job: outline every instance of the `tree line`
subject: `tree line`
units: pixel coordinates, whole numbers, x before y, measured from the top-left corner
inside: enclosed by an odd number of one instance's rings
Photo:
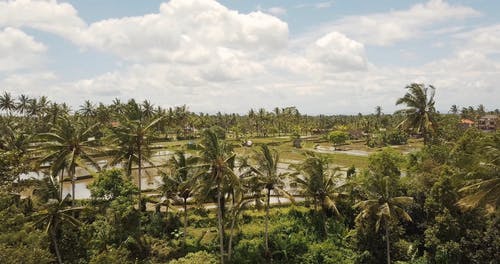
[[[3,110],[0,145],[0,217],[1,221],[0,256],[4,263],[26,262],[57,263],[151,263],[166,262],[191,252],[220,263],[244,261],[270,263],[332,263],[494,263],[500,256],[498,205],[500,188],[498,165],[500,138],[498,132],[484,133],[473,128],[461,131],[456,128],[458,117],[436,113],[433,86],[410,84],[405,95],[395,103],[407,106],[393,115],[383,115],[379,106],[371,116],[308,117],[292,109],[272,112],[250,111],[247,116],[229,115],[209,115],[189,113],[186,107],[156,110],[148,103],[138,103],[133,100],[95,107],[88,101],[73,114],[67,106],[51,103],[46,99],[26,99],[47,105],[34,114],[31,110],[19,110],[21,100],[0,100]],[[286,171],[279,169],[281,151],[266,144],[252,147],[249,155],[238,155],[234,150],[239,144],[226,136],[239,130],[248,137],[255,136],[325,133],[332,129],[343,130],[343,126],[374,132],[383,127],[422,137],[425,145],[421,150],[405,155],[389,148],[371,155],[366,169],[352,169],[345,175],[335,166],[331,156],[303,150],[303,158]],[[177,150],[160,169],[162,180],[157,197],[144,195],[141,184],[145,166],[154,165],[153,155],[158,143],[169,139],[172,131],[178,138],[199,137],[195,150]],[[91,200],[75,200],[76,168],[82,168],[93,174],[93,183],[88,186],[91,193]],[[212,228],[217,231],[212,243],[203,245],[189,233],[194,227],[194,215],[203,218],[195,224]],[[263,208],[262,224],[257,238],[244,233],[243,225],[261,221],[247,214],[252,208]],[[271,198],[287,198],[296,208],[285,214],[272,206]],[[19,175],[33,170],[45,170],[47,177],[40,180],[22,180]],[[71,180],[72,194],[63,198],[63,183]],[[206,204],[213,204],[215,216],[211,221]],[[106,165],[100,164],[97,160],[106,160]],[[288,236],[280,236],[278,232],[286,232]],[[32,194],[24,199],[26,190]],[[134,184],[133,175],[139,178]]]

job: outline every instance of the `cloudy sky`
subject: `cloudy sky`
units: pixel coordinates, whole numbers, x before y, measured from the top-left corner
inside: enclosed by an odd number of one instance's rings
[[[302,113],[319,114],[373,112],[374,106],[381,105],[386,113],[397,109],[393,102],[405,93],[404,86],[413,82],[432,84],[437,88],[437,108],[446,112],[451,105],[485,105],[487,109],[499,108],[500,74],[500,1],[492,0],[415,1],[387,0],[370,1],[360,0],[280,0],[223,0],[219,1],[205,0],[126,0],[32,1],[28,0],[0,1],[0,91],[10,91],[13,95],[26,94],[33,96],[46,95],[53,101],[67,102],[75,109],[87,99],[108,103],[115,98],[149,100],[156,105],[169,106],[187,104],[192,111],[245,113],[249,108],[297,106]]]

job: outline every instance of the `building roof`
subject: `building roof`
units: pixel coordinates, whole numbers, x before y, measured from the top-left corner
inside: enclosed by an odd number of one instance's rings
[[[461,119],[460,123],[465,124],[474,124],[475,122],[469,119]]]

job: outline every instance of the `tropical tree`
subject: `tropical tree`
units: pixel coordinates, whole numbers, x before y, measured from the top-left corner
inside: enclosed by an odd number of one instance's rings
[[[50,169],[53,175],[66,169],[71,180],[72,186],[72,206],[74,206],[75,196],[75,190],[76,176],[75,172],[77,167],[81,167],[90,172],[92,167],[99,171],[100,167],[96,162],[91,155],[97,153],[98,149],[94,145],[94,139],[91,135],[96,125],[88,127],[79,119],[73,120],[67,117],[62,117],[56,125],[52,128],[51,132],[38,134],[38,138],[43,140],[40,145],[35,151],[35,155],[38,155],[38,165],[48,162],[51,162]],[[62,185],[63,177],[61,172],[60,184]],[[62,187],[61,189],[61,198],[62,196]]]
[[[216,187],[217,207],[217,216],[219,236],[220,259],[223,264],[225,259],[224,246],[224,220],[223,218],[224,194],[223,190],[225,185],[234,186],[239,186],[239,178],[233,171],[235,156],[229,144],[223,140],[219,139],[214,131],[208,129],[204,131],[201,146],[201,157],[207,164],[209,168],[206,180],[208,185]]]
[[[486,158],[484,162],[480,162],[480,169],[486,172],[487,177],[466,186],[459,190],[465,196],[459,200],[458,205],[465,209],[469,209],[483,206],[491,212],[496,211],[500,204],[500,152],[499,148],[500,143],[499,139],[500,139],[498,132],[496,138],[496,143],[486,145],[480,150]]]
[[[95,115],[96,108],[94,104],[89,100],[85,100],[83,105],[81,105],[79,110],[78,111],[81,115],[88,118],[90,117],[94,117]]]
[[[16,108],[16,104],[15,101],[12,97],[10,93],[6,92],[4,92],[4,94],[0,96],[0,110],[6,111],[9,115],[11,115],[13,110],[17,109]]]
[[[124,114],[119,116],[120,120],[120,125],[116,127],[111,128],[109,135],[106,139],[112,147],[109,151],[111,156],[113,157],[109,163],[110,167],[122,162],[127,176],[131,176],[134,163],[137,165],[138,177],[139,199],[138,203],[139,209],[142,207],[141,194],[142,186],[142,171],[143,161],[153,165],[153,163],[150,159],[152,154],[151,149],[152,139],[155,138],[154,128],[155,124],[161,120],[161,117],[148,122],[144,121],[140,107],[134,101],[130,101],[127,106]]]
[[[412,197],[398,195],[399,193],[398,187],[400,174],[398,166],[400,159],[397,154],[389,150],[385,150],[379,153],[370,156],[369,163],[369,171],[362,176],[366,177],[361,181],[361,189],[364,190],[364,199],[353,206],[361,210],[355,220],[358,224],[364,221],[369,221],[376,218],[375,227],[375,231],[378,232],[382,224],[385,230],[386,252],[387,263],[390,264],[391,260],[390,255],[390,224],[392,220],[402,219],[408,221],[412,221],[411,217],[404,209],[414,202]]]
[[[188,224],[187,203],[188,199],[192,197],[196,189],[196,181],[202,172],[202,168],[196,166],[200,160],[198,157],[192,156],[188,157],[184,152],[178,151],[170,158],[169,163],[170,173],[163,175],[163,184],[160,188],[167,198],[182,199],[184,222],[183,243],[186,247],[187,228]]]
[[[275,150],[269,148],[266,144],[262,144],[259,152],[255,152],[254,159],[257,165],[251,168],[258,176],[259,183],[263,185],[266,190],[266,207],[265,230],[265,246],[266,254],[269,254],[269,234],[268,229],[269,215],[271,192],[272,192],[277,196],[284,196],[288,198],[292,201],[294,200],[292,195],[284,189],[285,185],[285,180],[289,173],[280,173],[278,168],[279,158],[279,153]]]
[[[18,102],[16,105],[16,109],[19,113],[23,115],[27,112],[30,99],[29,97],[23,94],[21,94],[18,98]]]
[[[296,167],[297,172],[294,176],[294,180],[303,196],[313,198],[314,209],[316,210],[320,207],[322,215],[323,231],[325,236],[327,235],[326,214],[329,211],[333,211],[338,216],[339,212],[336,205],[336,200],[342,195],[338,181],[339,176],[338,171],[338,167],[332,170],[329,166],[330,162],[327,156],[321,156],[313,152],[306,152],[304,161]]]
[[[47,232],[50,236],[57,258],[59,264],[63,263],[60,252],[58,242],[57,236],[57,232],[60,228],[62,224],[66,223],[73,226],[78,226],[82,223],[68,213],[78,210],[82,209],[82,207],[66,208],[65,204],[69,196],[66,196],[64,200],[50,199],[47,204],[43,207],[44,208],[33,215],[34,223],[35,226],[43,226]]]
[[[401,113],[405,116],[403,121],[398,125],[399,127],[403,126],[417,133],[422,133],[424,140],[424,144],[428,144],[432,134],[436,130],[435,111],[436,113],[434,97],[435,93],[435,89],[431,84],[427,87],[423,84],[418,84],[414,83],[407,86],[408,92],[401,98],[396,101],[396,105],[405,104],[408,108],[396,112]]]

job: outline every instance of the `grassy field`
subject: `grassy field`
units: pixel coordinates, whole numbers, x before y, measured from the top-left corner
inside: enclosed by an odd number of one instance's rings
[[[279,151],[281,160],[285,163],[297,163],[304,159],[304,152],[309,151],[315,151],[315,146],[327,148],[332,146],[331,143],[324,140],[319,136],[311,136],[303,140],[302,144],[302,148],[298,149],[292,146],[292,140],[288,137],[277,137],[255,138],[249,138],[253,143],[253,147],[247,147],[239,146],[241,141],[233,139],[228,139],[228,142],[237,146],[234,150],[239,156],[251,156],[260,144],[268,144]],[[330,157],[332,164],[343,167],[355,166],[357,168],[366,168],[368,163],[368,156],[354,155],[339,151],[330,153],[323,153],[321,154]],[[186,145],[190,142],[199,143],[199,139],[191,140],[169,141],[155,143],[156,148],[170,151],[183,150],[191,154],[196,154],[197,150],[188,150]],[[353,141],[341,146],[342,149],[347,150],[359,151],[367,155],[381,150],[383,148],[371,148],[367,147],[364,141]],[[421,139],[410,139],[406,145],[396,146],[390,146],[403,154],[422,148],[423,144]]]

